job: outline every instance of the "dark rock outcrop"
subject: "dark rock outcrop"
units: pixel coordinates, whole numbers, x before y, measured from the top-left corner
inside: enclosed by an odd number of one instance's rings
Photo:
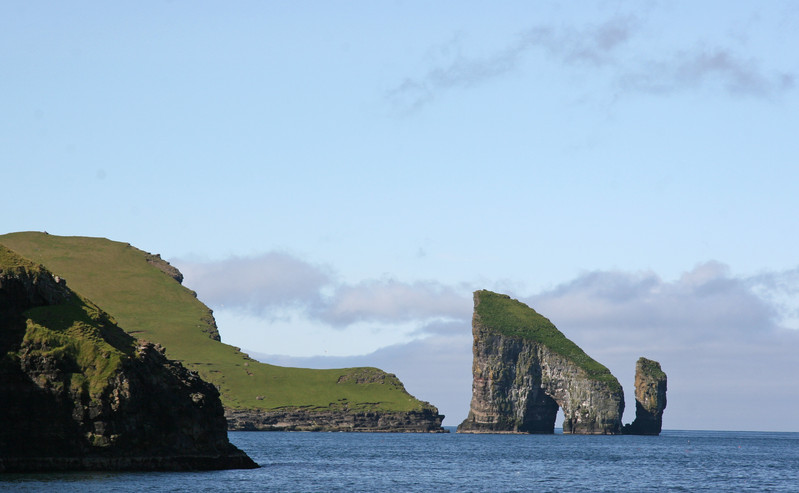
[[[662,420],[663,412],[666,406],[667,377],[658,362],[641,357],[636,364],[635,385],[636,407],[636,417],[632,424],[624,425],[623,434],[642,435],[659,435],[662,428]]]
[[[623,391],[617,379],[603,366],[592,359],[566,337],[548,320],[525,305],[506,296],[486,291],[478,291],[474,293],[473,337],[473,395],[468,416],[458,428],[459,433],[553,433],[558,408],[562,408],[564,415],[563,433],[584,434],[617,434],[621,432],[621,418],[624,406]]]
[[[229,429],[239,431],[315,431],[433,433],[447,432],[441,425],[444,416],[439,414],[434,410],[426,409],[419,411],[400,412],[378,411],[372,412],[368,411],[360,412],[348,410],[310,410],[294,408],[285,410],[256,410],[228,409],[226,413]]]
[[[146,253],[146,261],[160,270],[178,282],[182,284],[184,277],[182,273],[177,268],[173,266],[167,261],[161,258],[160,254],[154,254]]]
[[[0,245],[0,413],[0,472],[19,472],[61,470],[166,470],[252,468],[257,464],[228,441],[224,411],[216,388],[176,362],[168,360],[159,346],[133,339],[115,324],[113,319],[89,301],[68,289],[65,283],[40,266],[28,262]]]

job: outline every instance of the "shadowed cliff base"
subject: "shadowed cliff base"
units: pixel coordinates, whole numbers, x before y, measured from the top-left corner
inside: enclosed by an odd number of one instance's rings
[[[623,391],[617,379],[602,365],[592,359],[557,329],[550,321],[522,303],[507,296],[483,290],[474,293],[473,335],[473,395],[468,416],[458,428],[458,433],[554,433],[554,425],[558,409],[562,407],[564,415],[563,432],[569,434],[621,434],[621,418],[624,407]]]
[[[110,316],[91,302],[67,287],[64,280],[0,245],[0,412],[0,472],[23,472],[65,470],[168,470],[254,468],[258,465],[228,441],[224,413],[217,389],[178,363],[167,359],[159,346],[135,339],[121,330]]]

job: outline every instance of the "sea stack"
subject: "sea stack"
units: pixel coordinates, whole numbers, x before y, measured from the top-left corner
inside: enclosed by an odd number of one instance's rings
[[[636,364],[635,385],[636,407],[636,417],[632,424],[624,426],[623,430],[624,434],[641,435],[657,435],[661,432],[663,412],[666,406],[667,377],[658,362],[641,357]]]
[[[468,417],[458,427],[459,433],[553,433],[558,409],[562,408],[564,415],[563,432],[569,434],[620,434],[624,401],[622,387],[608,369],[591,358],[573,342],[568,339],[547,319],[528,306],[505,295],[483,290],[474,293],[473,335],[473,394]]]
[[[27,472],[73,470],[203,470],[259,467],[250,458],[228,441],[224,412],[217,389],[177,362],[167,359],[161,346],[135,339],[118,327],[110,316],[90,301],[68,288],[64,280],[0,245],[0,424],[0,472]]]

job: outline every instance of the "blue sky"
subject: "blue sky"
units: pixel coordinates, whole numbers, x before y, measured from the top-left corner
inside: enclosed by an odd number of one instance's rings
[[[5,2],[0,8],[0,154],[3,163],[2,230],[108,237],[163,255],[186,273],[186,283],[215,311],[223,339],[271,362],[308,366],[372,365],[397,373],[412,393],[437,405],[453,426],[468,412],[471,376],[471,291],[484,288],[507,293],[535,307],[620,379],[627,393],[627,422],[632,421],[634,363],[640,355],[659,360],[671,378],[665,428],[799,430],[792,417],[799,402],[799,337],[797,235],[798,132],[799,8],[792,2],[514,2],[491,5],[475,2],[171,2],[118,3]]]

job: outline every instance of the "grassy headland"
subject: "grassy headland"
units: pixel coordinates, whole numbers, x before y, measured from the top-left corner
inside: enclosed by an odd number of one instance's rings
[[[160,344],[166,348],[167,356],[198,372],[202,378],[218,386],[224,406],[236,409],[258,409],[299,408],[316,409],[345,408],[355,411],[414,411],[430,407],[406,392],[400,381],[374,368],[359,368],[320,370],[282,367],[257,362],[237,348],[215,340],[211,337],[216,331],[210,309],[197,299],[196,295],[148,260],[149,254],[130,245],[101,238],[79,237],[64,237],[35,232],[24,232],[0,235],[0,244],[46,267],[54,274],[67,280],[68,286],[90,299],[113,317],[120,327],[135,337]]]

